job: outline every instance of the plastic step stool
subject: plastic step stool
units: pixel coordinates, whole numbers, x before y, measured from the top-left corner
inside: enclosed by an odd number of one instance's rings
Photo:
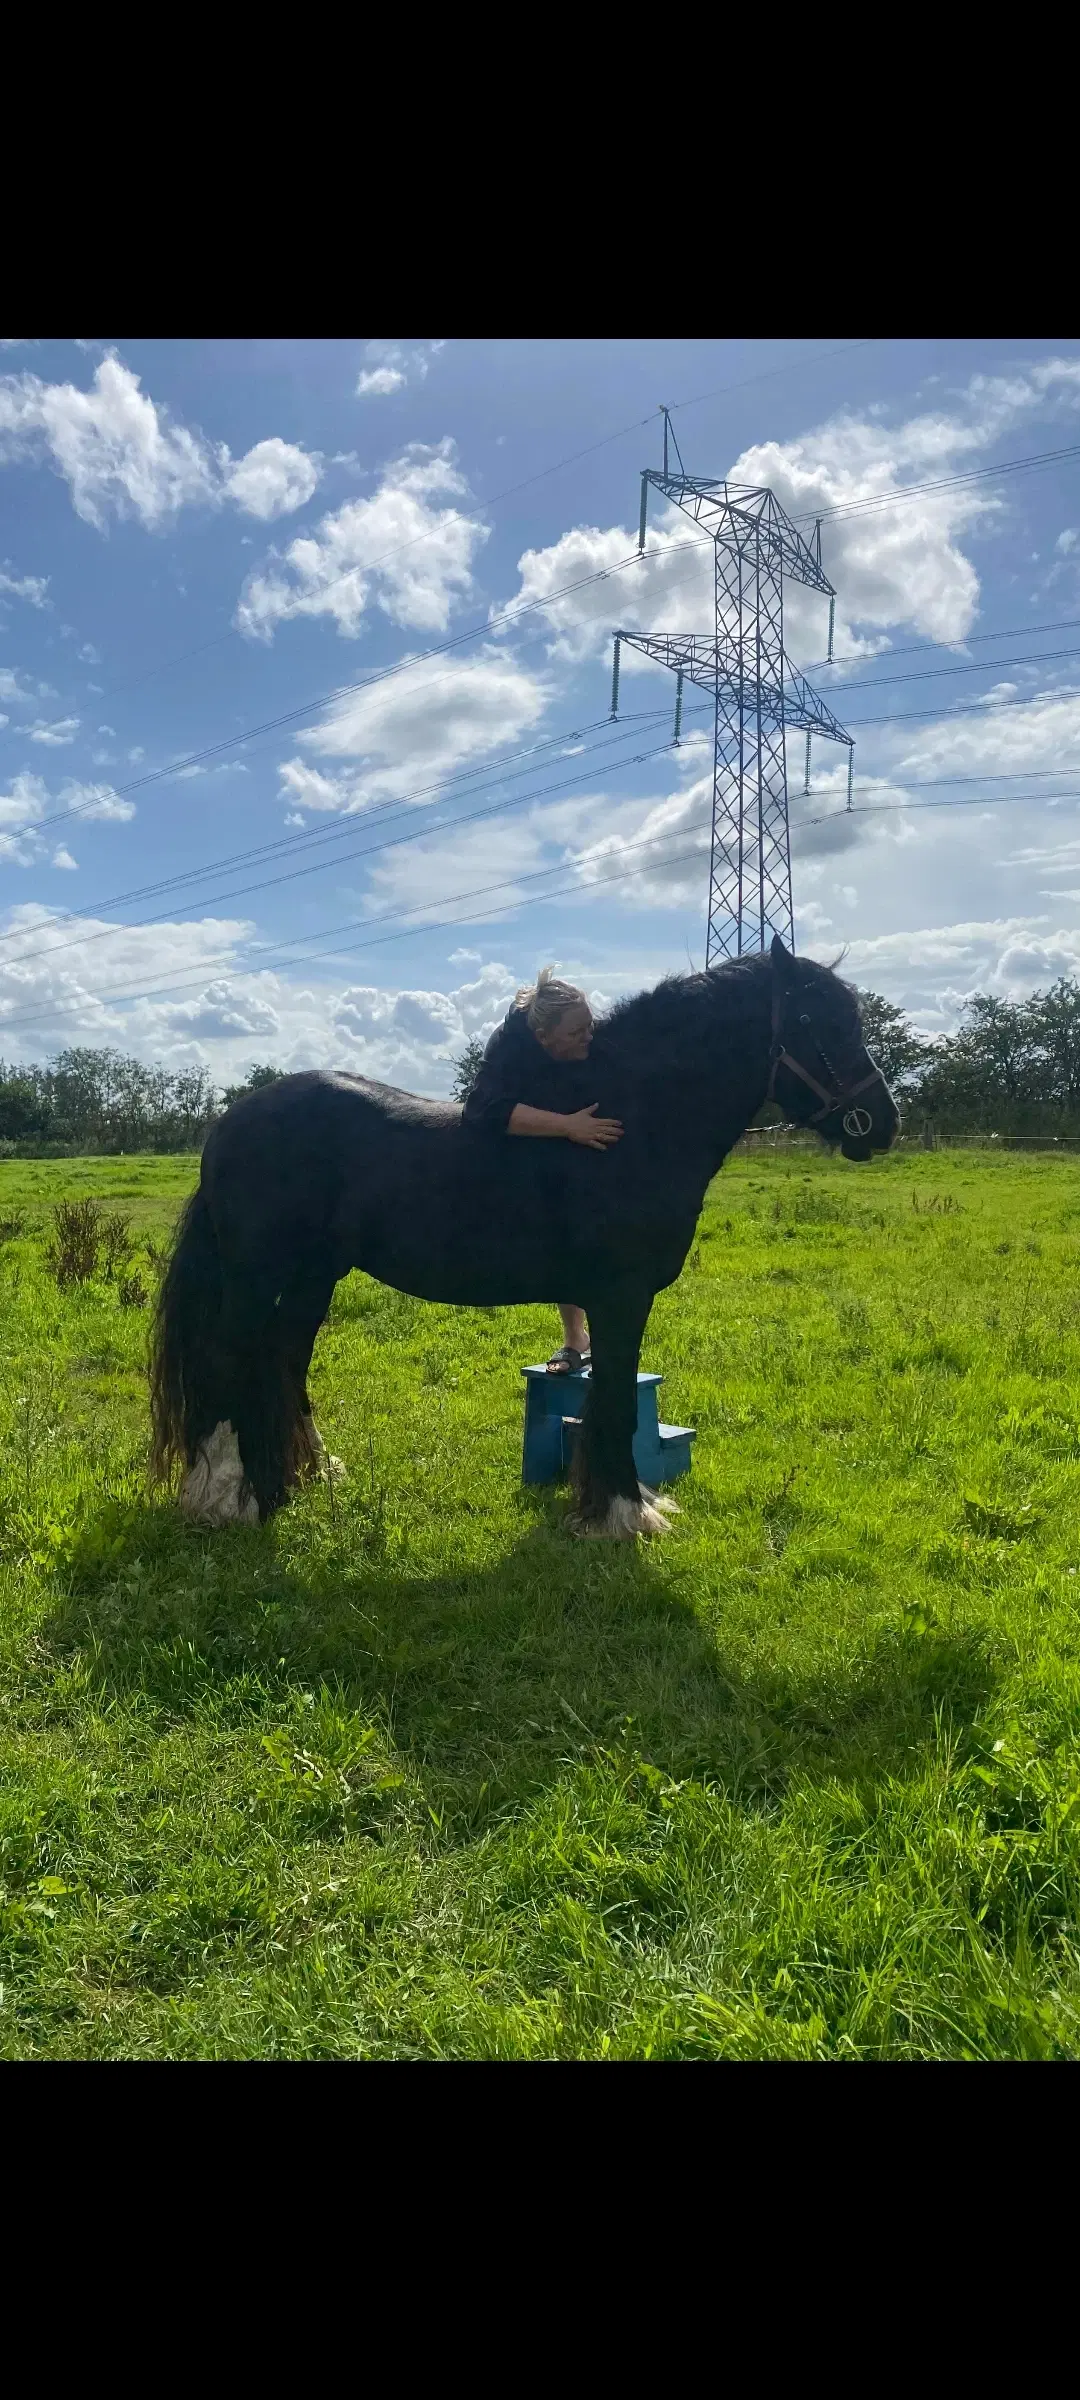
[[[567,1474],[581,1421],[589,1370],[564,1375],[550,1375],[542,1364],[521,1369],[526,1382],[522,1480],[528,1484],[555,1482]],[[658,1421],[657,1394],[662,1374],[638,1372],[638,1422],[632,1448],[638,1478],[650,1486],[673,1480],[690,1470],[695,1428],[668,1425]]]

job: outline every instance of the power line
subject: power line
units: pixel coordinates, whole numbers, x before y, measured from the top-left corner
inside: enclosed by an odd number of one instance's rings
[[[88,903],[76,910],[57,912],[52,923],[77,922],[101,909],[133,903],[231,869],[352,837],[360,825],[366,829],[422,805],[429,809],[438,805],[440,795],[454,784],[506,773],[520,759],[534,760],[544,751],[563,746],[593,732],[605,731],[612,742],[624,737],[611,733],[610,715],[561,731],[523,748],[480,762],[396,796],[382,808],[347,810],[330,826],[309,827],[299,834],[254,846],[158,879],[154,882]],[[642,724],[666,718],[666,709],[629,713],[619,724]],[[20,938],[10,931],[0,937],[0,943]],[[518,775],[534,772],[532,764],[517,768]],[[582,742],[583,751],[604,745]],[[25,830],[36,831],[38,825],[30,824]]]
[[[914,802],[862,803],[849,809],[845,807],[818,817],[798,818],[793,821],[793,831],[832,822],[843,822],[847,817],[869,813],[904,814],[927,809],[959,809],[969,807],[989,807],[1012,804],[1044,804],[1050,800],[1080,800],[1080,788],[1051,795],[1028,793],[974,795],[960,800],[930,800]]]
[[[86,905],[82,910],[65,912],[63,917],[52,922],[77,921],[94,909],[121,905],[160,894],[249,863],[262,863],[282,854],[293,854],[302,847],[306,849],[326,843],[339,843],[350,837],[352,826],[339,824],[331,828],[312,828],[291,840],[254,846],[250,849],[232,854],[223,859],[204,863],[175,875]],[[596,719],[582,726],[565,729],[519,751],[508,754],[501,760],[491,760],[459,771],[456,775],[445,777],[431,785],[418,787],[411,793],[403,795],[384,809],[365,815],[363,822],[365,830],[422,802],[426,792],[431,791],[437,795],[454,782],[475,780],[496,774],[503,775],[516,759],[532,759],[545,750],[558,747],[587,733],[597,731],[606,723],[607,719]],[[258,885],[242,887],[235,892],[210,896],[199,902],[200,906],[212,905],[215,899],[240,897],[249,889],[266,887]],[[905,712],[899,717],[892,715],[883,719],[863,719],[861,723],[870,724],[883,722],[901,724],[919,712]],[[963,709],[944,713],[938,711],[922,712],[946,721],[953,715],[984,712]],[[663,712],[657,711],[635,712],[636,722],[644,723],[657,720]],[[922,779],[924,783],[941,784],[980,778],[952,778]],[[107,928],[104,933],[81,937],[80,940],[92,940],[104,937],[125,928]],[[1000,703],[1000,707],[1029,705],[1026,698],[1021,696],[1011,701]],[[1075,652],[1039,653],[1042,658],[1079,655]],[[9,931],[0,941],[11,942],[19,939],[19,933]],[[887,684],[912,679],[908,676],[879,679]],[[545,786],[526,798],[540,798],[547,795]],[[450,831],[455,824],[473,822],[472,817],[451,820]],[[266,883],[291,880],[289,875],[268,879]],[[328,865],[337,865],[340,859],[336,856],[322,863]],[[993,776],[988,770],[985,779],[991,781],[1007,779]],[[703,710],[690,708],[686,714],[703,714]],[[517,769],[520,774],[532,772],[531,766]],[[991,662],[996,666],[1014,663],[1009,660]],[[932,671],[947,674],[958,670],[945,669]],[[581,780],[579,770],[568,781]],[[50,948],[56,949],[67,945],[52,944]],[[587,748],[594,748],[605,744],[588,744]],[[617,743],[621,737],[614,735],[611,739]],[[1051,773],[1061,771],[1048,769],[1042,772]],[[437,799],[427,805],[437,806]],[[304,868],[304,873],[317,870]],[[27,830],[39,830],[37,825]]]
[[[422,664],[523,615],[550,608],[553,603],[587,587],[609,579],[639,562],[641,554],[635,551],[622,560],[568,584],[534,601],[511,605],[483,621],[419,653],[415,653],[307,703],[127,782],[110,788],[117,798],[180,774],[229,749],[298,721],[319,709],[329,707]],[[97,803],[93,801],[36,819],[34,832],[80,817],[93,817]],[[666,556],[680,550],[701,548],[701,543],[690,541],[671,545]]]
[[[416,653],[298,707],[203,748],[169,764],[111,788],[118,798],[181,774],[230,749],[301,720],[321,708],[328,707],[531,613],[549,610],[555,603],[627,570],[643,557],[668,559],[679,551],[710,548],[710,540],[668,544],[662,552],[635,552],[605,568],[575,580],[533,601],[513,603],[473,626],[420,653]],[[839,518],[871,505],[890,505],[957,481],[966,483],[1080,454],[1080,443],[1065,450],[1032,455],[1029,459],[973,471],[961,477],[941,479],[933,485],[909,486],[867,502],[842,503],[831,511],[811,512],[799,521],[811,522],[811,516]],[[95,802],[59,811],[37,821],[36,830],[94,814]]]
[[[916,484],[902,486],[894,491],[838,504],[831,508],[813,509],[796,518],[795,522],[827,522],[839,517],[849,517],[919,496],[1074,459],[1080,456],[1080,443],[1014,460]]]
[[[177,876],[87,905],[84,910],[65,912],[63,918],[53,919],[52,923],[77,922],[97,908],[117,906],[177,889],[219,872],[225,873],[244,864],[267,863],[276,855],[293,853],[302,845],[308,848],[327,843],[339,844],[351,837],[352,825],[338,825],[330,829],[313,829],[294,841],[265,845],[190,869]],[[373,855],[404,842],[427,838],[440,828],[427,824],[385,842],[347,851],[336,850],[333,857],[299,867],[223,892],[206,895],[188,904],[202,908],[248,896],[249,892],[275,887],[342,864]],[[444,827],[448,834],[477,820],[507,813],[512,808],[545,798],[607,771],[606,763],[601,768],[587,772],[579,769],[552,785],[534,788],[516,800],[454,818]],[[365,832],[390,817],[395,820],[423,798],[423,790],[434,790],[437,794],[453,780],[473,780],[484,775],[504,773],[504,762],[490,761],[486,766],[463,770],[460,777],[443,779],[442,784],[426,787],[363,818],[362,828]],[[131,925],[107,926],[89,934],[78,935],[70,943],[49,943],[36,952],[18,951],[19,960],[39,957],[105,939],[116,939],[126,931],[165,921],[169,912],[160,911]],[[569,729],[533,746],[531,752],[510,754],[511,759],[561,745],[582,733],[598,729],[607,720],[596,720],[584,727]],[[939,788],[952,782],[1011,780],[1006,776],[996,776],[988,771],[984,776],[922,779],[911,788]],[[640,764],[665,752],[671,746],[665,742],[644,753],[610,762],[620,767]],[[950,712],[922,712],[946,723],[952,716],[976,713],[982,716],[982,710],[962,709]],[[643,724],[657,721],[666,711],[637,712],[636,722]],[[877,722],[902,723],[918,712],[905,712],[905,716],[861,720],[868,724]],[[9,944],[18,942],[22,937],[19,930],[9,930],[0,940]],[[1000,705],[1004,707],[1027,705],[1023,697]],[[604,742],[585,744],[586,751],[608,746]],[[685,714],[705,714],[704,709],[689,708]],[[429,803],[425,813],[439,804],[437,799]],[[528,774],[534,770],[529,766],[517,771]],[[1046,769],[1045,774],[1059,773],[1061,769]],[[612,735],[612,743],[619,743],[620,736]],[[874,784],[861,787],[873,790]]]
[[[994,674],[998,669],[1021,665],[1039,665],[1080,656],[1080,649],[1073,647],[1033,654],[1018,654],[986,661],[969,661],[942,668],[905,671],[898,676],[860,678],[834,684],[829,687],[831,693],[854,691],[908,684],[913,681],[965,674]]]
[[[151,1000],[172,997],[175,993],[197,988],[218,962],[212,958],[201,963],[198,974],[179,983],[147,990],[142,984],[121,992],[105,993],[89,991],[67,1001],[59,1000],[49,1003],[50,1012],[84,1009],[95,1002],[101,1006],[114,1005],[132,998]],[[353,952],[380,945],[385,941],[427,932],[434,933],[482,920],[487,916],[501,914],[524,904],[511,902],[458,918],[422,923],[416,926],[377,935],[371,941],[352,945]],[[620,881],[641,871],[639,865],[608,876],[598,876],[589,884],[574,882],[538,896],[538,904],[572,893],[592,891],[597,885]],[[536,872],[502,879],[502,885],[490,885],[451,896],[451,905],[495,889],[534,880],[543,875],[557,873],[564,861]],[[254,967],[233,961],[229,971],[236,976],[267,971],[275,960],[290,964],[306,965],[309,960],[294,961],[287,948],[271,953]],[[42,1011],[37,1010],[0,1021],[0,1032],[40,1021]],[[690,827],[681,827],[667,836],[644,836],[637,844],[624,844],[623,849],[651,847],[662,841],[681,838]],[[702,856],[699,847],[660,862],[669,867]],[[330,955],[337,948],[338,935],[327,952],[308,955]],[[358,925],[384,922],[377,918],[373,920],[355,920]],[[581,853],[577,863],[584,863],[590,853]],[[231,959],[231,953],[222,953],[221,960]],[[416,908],[403,915],[417,913]]]
[[[309,952],[304,960],[294,958],[296,943],[268,951],[264,957],[238,962],[227,952],[203,961],[197,974],[179,983],[148,990],[141,983],[119,992],[105,993],[90,990],[67,1001],[57,1000],[47,1004],[50,1016],[96,1005],[104,1007],[135,998],[149,1000],[172,997],[176,993],[200,987],[217,966],[236,976],[248,976],[282,965],[305,966],[315,957],[336,953],[341,935],[352,927],[339,928],[324,951]],[[484,921],[489,916],[513,913],[522,903],[504,902],[483,911],[469,910],[465,916],[432,921],[428,919],[413,927],[404,926],[401,914],[394,920],[392,929],[352,945],[350,955],[390,941]],[[577,880],[536,896],[537,904],[619,882],[642,871],[637,864],[584,884]],[[558,872],[558,864],[503,880],[502,884],[479,887],[451,896],[450,905]],[[903,806],[883,805],[879,810],[871,806],[833,811],[826,816],[798,821],[807,827],[866,813],[905,813]],[[622,855],[633,848],[654,848],[663,841],[680,839],[698,823],[703,831],[708,820],[704,817],[666,835],[645,835],[636,842],[623,845]],[[0,1021],[0,1031],[16,1029],[42,1021],[42,1011],[37,1010]],[[701,859],[700,845],[660,861],[666,868]],[[994,805],[994,800],[974,798],[970,801],[912,803],[912,807]],[[1045,795],[1024,794],[1000,796],[1016,803],[1045,799]],[[419,914],[425,904],[417,904],[403,916]],[[1080,799],[1080,789],[1056,796]],[[379,918],[352,921],[357,925],[382,922]],[[581,865],[591,855],[586,851],[574,863]]]
[[[1048,621],[1035,625],[1004,628],[996,631],[968,634],[951,643],[945,640],[924,642],[891,648],[866,659],[867,664],[889,659],[940,651],[944,648],[967,646],[982,643],[1070,630],[1080,627],[1080,618]],[[805,672],[817,672],[829,666],[843,666],[864,663],[851,655],[811,661]]]
[[[514,800],[479,809],[457,817],[444,830],[454,835],[460,828],[507,813],[607,773],[607,761],[602,766],[561,778],[549,786],[521,794]],[[53,957],[75,947],[83,947],[103,939],[115,940],[122,934],[166,921],[167,910],[127,925],[109,926],[66,942],[48,943],[33,951],[19,950],[11,963],[21,965],[39,957]],[[241,886],[232,891],[208,895],[198,904],[203,908],[242,897],[253,891],[296,881],[322,870],[326,862],[318,861],[313,864],[295,867],[257,883]],[[345,854],[330,862],[337,867],[353,860],[371,857],[418,840],[428,839],[441,828],[424,825]],[[641,765],[671,749],[670,739],[619,763],[623,765]]]
[[[371,573],[391,559],[443,532],[452,523],[479,523],[507,498],[547,478],[654,423],[661,410],[653,409],[640,419],[634,420],[493,494],[473,512],[447,511],[436,524],[363,563],[365,572]],[[794,371],[830,361],[875,344],[882,337],[866,337],[834,349],[782,363],[674,404],[672,409],[681,411]],[[144,673],[106,687],[101,697],[112,698],[119,692],[136,687],[169,668],[241,636],[237,627],[229,627],[226,631],[148,669]]]

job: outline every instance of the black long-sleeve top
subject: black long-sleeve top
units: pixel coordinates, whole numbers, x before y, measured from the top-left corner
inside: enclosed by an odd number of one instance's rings
[[[596,1097],[595,1091],[582,1098],[584,1062],[560,1062],[552,1059],[529,1028],[524,1008],[514,1007],[488,1041],[480,1071],[463,1108],[463,1123],[478,1130],[506,1134],[513,1109],[518,1103],[568,1114]]]

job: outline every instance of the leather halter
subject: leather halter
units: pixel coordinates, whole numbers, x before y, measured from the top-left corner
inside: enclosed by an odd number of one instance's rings
[[[783,989],[779,976],[774,974],[769,1079],[765,1099],[774,1102],[776,1077],[780,1067],[785,1066],[815,1094],[823,1105],[804,1121],[813,1127],[843,1107],[847,1109],[860,1093],[877,1084],[884,1084],[884,1077],[878,1067],[857,1081],[839,1082],[829,1061],[817,1042],[812,1042],[825,1073],[830,1077],[832,1088],[828,1089],[784,1046],[781,1037],[781,1022],[785,1002],[794,996]],[[863,1126],[857,1120],[868,1115],[865,1110],[851,1111],[857,1122],[849,1125],[845,1116],[844,1129],[853,1138],[866,1138],[872,1128],[872,1118]]]

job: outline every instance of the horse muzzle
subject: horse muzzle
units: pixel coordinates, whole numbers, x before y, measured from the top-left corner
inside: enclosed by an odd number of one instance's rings
[[[840,1103],[829,1120],[821,1129],[826,1139],[836,1142],[847,1161],[866,1162],[877,1152],[887,1151],[895,1140],[899,1127],[899,1113],[892,1095],[883,1077],[879,1076],[878,1084],[846,1104]]]

